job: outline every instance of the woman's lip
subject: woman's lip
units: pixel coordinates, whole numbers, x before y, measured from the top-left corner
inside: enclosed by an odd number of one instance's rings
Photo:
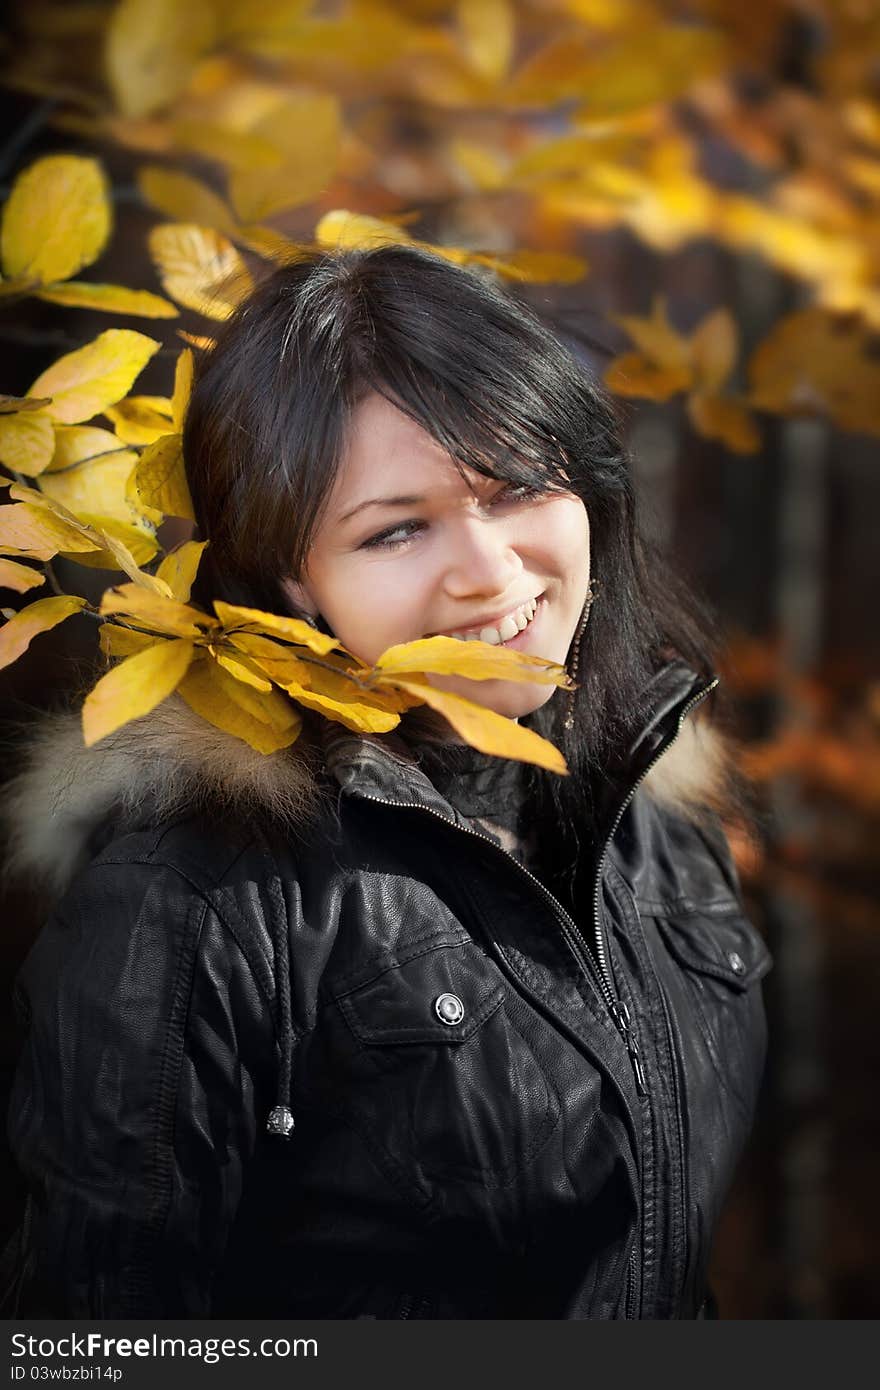
[[[497,627],[508,614],[502,614],[492,622],[488,620],[470,625],[466,628],[452,629],[431,633],[426,636],[450,636],[457,632],[478,631],[485,627]],[[544,594],[540,593],[535,599],[536,604],[540,607]],[[523,630],[527,631],[534,621],[534,616]],[[515,642],[516,638],[510,638],[509,643]],[[508,612],[516,611],[516,607]],[[537,615],[537,606],[534,614]],[[521,603],[518,607],[525,606]],[[509,645],[506,641],[503,645]]]

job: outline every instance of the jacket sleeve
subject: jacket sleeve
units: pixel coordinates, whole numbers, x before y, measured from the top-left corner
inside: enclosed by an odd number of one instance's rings
[[[5,1272],[15,1289],[8,1315],[23,1317],[210,1317],[212,1285],[223,1257],[254,1143],[275,1042],[270,1011],[236,943],[208,899],[173,868],[159,863],[99,861],[81,875],[39,937],[19,977],[17,993],[26,1035],[11,1098],[9,1129],[12,1151],[29,1185],[27,1212]]]

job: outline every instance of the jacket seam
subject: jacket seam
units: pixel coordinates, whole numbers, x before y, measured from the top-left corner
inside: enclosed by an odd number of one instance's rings
[[[186,1048],[189,1007],[204,923],[211,905],[202,894],[190,904],[187,914],[187,926],[198,921],[190,946],[191,931],[182,933],[172,992],[166,1040],[161,1055],[151,1155],[150,1196],[146,1228],[138,1242],[141,1248],[123,1284],[123,1307],[130,1299],[133,1312],[140,1307],[139,1301],[149,1290],[152,1245],[168,1221],[172,1197],[171,1173],[173,1158],[176,1112],[181,1068]]]
[[[659,899],[646,898],[633,893],[632,886],[627,884],[637,908],[644,911],[650,915],[663,917],[700,916],[711,916],[722,918],[745,915],[742,904],[737,899],[730,899],[702,902],[686,897]],[[624,882],[628,881],[621,875]]]
[[[328,992],[333,999],[338,1002],[379,979],[386,974],[438,950],[457,949],[470,943],[472,939],[463,934],[460,939],[453,941],[437,941],[438,931],[435,927],[430,932],[421,937],[415,939],[409,944],[423,948],[400,956],[380,967],[374,974],[347,987],[346,982],[357,975],[362,971],[353,971],[339,978]]]
[[[275,994],[272,985],[272,971],[269,959],[248,933],[240,914],[231,902],[224,902],[217,898],[226,890],[220,881],[209,887],[200,883],[178,864],[166,858],[161,858],[151,855],[126,856],[115,858],[102,858],[92,868],[115,867],[127,867],[133,864],[169,870],[178,876],[216,916],[221,925],[234,940],[251,971],[263,997],[272,1009],[274,1018]],[[242,856],[237,854],[233,864]],[[238,919],[235,926],[232,919]]]

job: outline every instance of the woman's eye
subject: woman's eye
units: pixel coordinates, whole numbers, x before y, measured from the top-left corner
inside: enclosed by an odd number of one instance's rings
[[[417,522],[404,522],[377,534],[363,542],[361,548],[379,548],[394,549],[406,543],[415,532],[407,531],[406,527],[417,527],[421,524]]]
[[[400,523],[365,540],[359,548],[380,548],[390,550],[402,547],[411,539],[423,523],[414,520]],[[531,500],[539,495],[540,489],[527,484],[508,483],[502,487],[492,500],[492,506],[499,502],[517,502]]]
[[[539,495],[539,489],[529,484],[519,484],[509,483],[497,494],[495,500],[508,501],[521,501],[530,500]]]

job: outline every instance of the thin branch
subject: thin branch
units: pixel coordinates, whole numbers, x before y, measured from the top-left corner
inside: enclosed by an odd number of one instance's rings
[[[22,123],[0,149],[0,179],[5,178],[21,157],[31,143],[49,122],[59,104],[58,98],[50,98],[43,101],[29,113]]]

